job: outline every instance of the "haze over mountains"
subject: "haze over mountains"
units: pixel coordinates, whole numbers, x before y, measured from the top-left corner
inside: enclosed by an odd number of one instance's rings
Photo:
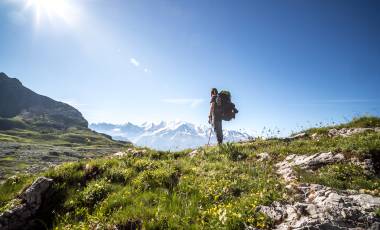
[[[162,121],[158,123],[146,122],[140,125],[137,125],[129,122],[123,125],[104,123],[90,124],[90,128],[98,132],[107,134],[113,137],[113,139],[126,141],[127,140],[139,146],[144,146],[161,150],[180,150],[188,148],[195,148],[207,144],[210,133],[210,126],[198,125],[183,121]],[[246,133],[232,130],[224,130],[225,142],[234,142],[249,139],[250,135]],[[210,143],[214,144],[216,141],[213,131],[211,135]]]

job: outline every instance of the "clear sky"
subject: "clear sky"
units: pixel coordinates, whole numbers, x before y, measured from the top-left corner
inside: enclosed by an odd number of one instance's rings
[[[122,123],[180,119],[197,123],[206,123],[209,109],[209,92],[212,87],[231,90],[234,101],[240,111],[235,120],[226,124],[227,128],[254,130],[260,132],[264,127],[279,128],[283,133],[320,122],[340,122],[355,116],[365,114],[380,115],[380,1],[352,0],[306,1],[302,0],[280,1],[263,1],[181,0],[175,1],[143,0],[0,0],[0,70],[10,76],[19,78],[26,86],[41,94],[70,103],[80,110],[90,122],[105,122]]]

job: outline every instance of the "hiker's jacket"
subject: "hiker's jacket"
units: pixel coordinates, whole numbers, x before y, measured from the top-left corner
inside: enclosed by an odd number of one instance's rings
[[[213,95],[211,98],[210,104],[211,102],[211,104],[214,103],[213,108],[212,115],[214,120],[215,119],[220,119],[220,113],[217,106],[217,95]]]

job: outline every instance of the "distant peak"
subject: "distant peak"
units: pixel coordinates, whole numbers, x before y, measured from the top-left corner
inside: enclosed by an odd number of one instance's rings
[[[9,82],[16,82],[14,83],[22,85],[22,83],[16,78],[11,78],[6,74],[4,72],[0,72],[0,80],[3,80],[4,83]]]
[[[4,72],[0,72],[0,78],[4,78],[9,79],[9,78]]]

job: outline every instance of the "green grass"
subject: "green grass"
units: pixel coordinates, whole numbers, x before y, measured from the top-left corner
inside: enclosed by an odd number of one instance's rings
[[[191,150],[176,152],[169,152],[146,149],[146,153],[137,157],[130,155],[119,158],[103,158],[66,163],[39,174],[53,179],[55,194],[51,202],[54,206],[48,213],[54,213],[41,217],[55,229],[102,229],[143,227],[145,229],[221,229],[244,229],[248,226],[260,228],[270,228],[274,225],[269,218],[256,210],[259,205],[268,205],[275,201],[283,201],[290,196],[284,188],[286,183],[275,173],[275,164],[290,154],[310,154],[329,151],[343,153],[347,157],[370,158],[378,164],[380,151],[380,134],[375,132],[367,132],[345,137],[330,138],[323,136],[318,140],[304,139],[297,140],[275,139],[259,139],[245,143],[199,148],[196,157],[187,156]],[[378,195],[380,180],[378,176],[365,174],[361,167],[347,163],[327,165],[313,172],[297,170],[300,182],[317,183],[339,189],[354,189]],[[35,177],[22,176],[15,182],[8,179],[0,188],[0,210],[4,211],[18,201],[11,201],[24,187],[31,183]],[[77,135],[78,129],[68,134],[61,134],[68,143],[86,142],[89,137]],[[257,161],[257,154],[267,152],[272,156],[270,160],[262,162]],[[368,120],[354,123],[351,125],[362,125],[370,123]]]
[[[341,163],[337,164],[329,165],[318,170],[313,172],[308,172],[297,169],[299,175],[300,181],[310,183],[322,184],[331,187],[339,189],[353,189],[358,190],[362,189],[369,190],[378,195],[380,188],[380,179],[374,175],[366,175],[362,167],[349,163]]]
[[[27,176],[21,175],[18,175],[11,177],[0,186],[0,213],[4,211],[11,206],[9,203],[18,194],[25,188],[31,184],[34,178],[34,177]]]
[[[101,226],[105,227],[118,226],[142,225],[147,229],[174,229],[186,226],[195,229],[243,229],[245,225],[260,227],[269,227],[271,223],[267,217],[255,210],[257,206],[263,204],[269,204],[275,200],[281,200],[285,193],[284,186],[274,173],[272,168],[265,164],[259,164],[246,158],[237,160],[231,157],[231,150],[247,151],[238,145],[230,144],[220,148],[216,147],[200,150],[200,154],[193,158],[188,157],[189,150],[175,153],[149,150],[144,157],[104,158],[86,161],[67,163],[41,174],[53,179],[59,197],[52,200],[57,200],[53,218],[55,229],[80,229],[86,226]],[[10,187],[11,183],[7,181],[0,188],[13,188],[3,191],[3,204],[3,209],[9,206],[9,202],[15,195],[18,190],[31,181],[21,181],[17,183],[17,187]]]
[[[0,117],[0,130],[7,130],[14,129],[19,128],[17,129],[27,128],[28,126],[22,119],[18,117],[10,118],[4,118]]]
[[[350,128],[367,128],[380,127],[380,117],[368,116],[360,116],[362,117],[357,117],[346,123],[331,126],[317,127],[306,130],[304,132],[310,135],[314,133],[316,133],[322,135],[326,135],[330,129],[335,128],[335,129]]]
[[[114,141],[98,133],[94,132],[90,130],[82,129],[56,130],[47,130],[39,131],[41,130],[19,129],[13,129],[0,131],[0,141],[3,142],[33,143],[46,144],[50,145],[65,146],[73,146],[71,147],[80,146],[122,146],[126,144],[124,143]]]

